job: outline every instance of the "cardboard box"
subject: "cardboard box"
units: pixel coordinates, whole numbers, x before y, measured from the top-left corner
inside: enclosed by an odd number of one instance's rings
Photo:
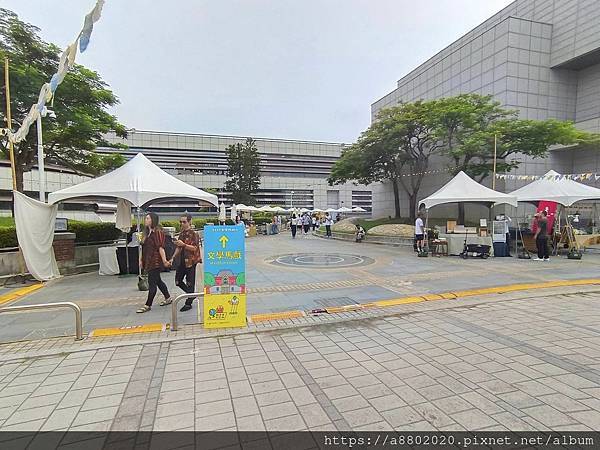
[[[454,233],[456,228],[457,222],[452,220],[448,220],[447,223],[446,228],[446,232],[449,233]]]

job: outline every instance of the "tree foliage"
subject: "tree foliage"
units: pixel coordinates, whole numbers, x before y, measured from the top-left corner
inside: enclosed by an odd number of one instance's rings
[[[103,137],[112,130],[120,137],[126,137],[126,129],[107,109],[117,104],[118,100],[98,73],[76,64],[58,88],[51,108],[57,117],[43,117],[43,141],[46,161],[94,175],[124,164],[125,160],[120,154],[104,156],[94,152],[98,146],[121,148],[126,146],[109,144]],[[36,103],[41,86],[48,81],[57,70],[60,54],[59,47],[41,40],[38,28],[22,21],[11,11],[0,8],[0,66],[4,72],[4,57],[9,56],[12,117],[13,129],[17,129],[32,105]],[[37,136],[34,128],[25,140],[14,146],[18,189],[22,191],[23,173],[31,170],[37,160]],[[8,160],[8,143],[4,139],[0,144],[0,150]],[[0,97],[4,106],[6,101],[3,76]],[[3,106],[1,116],[5,124]]]
[[[452,175],[463,171],[480,182],[492,174],[494,158],[494,145],[496,145],[497,172],[508,172],[518,167],[524,156],[537,158],[546,156],[549,148],[555,145],[584,145],[592,143],[596,137],[578,129],[570,122],[549,119],[544,121],[519,119],[516,112],[504,109],[492,97],[475,94],[466,94],[445,99],[441,113],[443,134],[446,145],[443,153],[448,157]]]
[[[253,206],[256,202],[252,194],[258,190],[260,186],[260,157],[256,146],[256,142],[251,138],[247,138],[244,144],[240,143],[230,145],[226,150],[228,169],[227,173],[228,179],[225,185],[226,190],[230,191],[232,199],[234,203],[242,203]]]
[[[443,143],[440,138],[438,114],[438,100],[402,104],[381,110],[374,123],[361,135],[356,143],[346,150],[334,166],[329,181],[330,185],[354,180],[362,184],[390,181],[394,190],[395,216],[400,218],[400,187],[406,192],[412,204],[416,203],[418,193],[426,170],[432,157],[441,152]],[[406,174],[417,174],[408,178]],[[411,208],[411,217],[415,216]]]
[[[400,217],[400,186],[409,197],[411,219],[415,218],[418,194],[432,158],[443,158],[452,174],[463,171],[481,182],[492,173],[494,158],[494,140],[496,139],[497,172],[508,172],[518,167],[524,156],[536,158],[546,156],[550,147],[557,145],[598,146],[599,137],[579,130],[572,123],[552,119],[541,121],[519,119],[516,112],[504,109],[492,97],[475,94],[466,94],[453,97],[402,104],[381,110],[372,125],[362,133],[356,143],[346,149],[334,166],[329,180],[330,184],[352,181],[362,184],[377,182],[391,182],[394,192],[396,217]]]

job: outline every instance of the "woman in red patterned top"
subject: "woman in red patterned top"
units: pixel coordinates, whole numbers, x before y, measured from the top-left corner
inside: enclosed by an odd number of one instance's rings
[[[164,247],[165,239],[164,233],[159,225],[159,216],[155,213],[151,212],[146,215],[144,235],[142,243],[142,253],[140,263],[143,270],[147,273],[148,277],[149,290],[146,304],[137,310],[137,313],[144,313],[150,311],[153,301],[158,289],[163,293],[166,302],[170,300],[170,295],[167,287],[161,278],[160,274],[163,269],[170,266],[170,262],[166,258]]]

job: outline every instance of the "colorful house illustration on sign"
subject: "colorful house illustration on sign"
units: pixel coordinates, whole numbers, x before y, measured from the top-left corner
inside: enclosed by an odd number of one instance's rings
[[[205,285],[205,292],[211,294],[220,294],[241,293],[245,293],[245,285],[237,285],[237,276],[232,271],[228,270],[222,270],[214,276],[215,282],[214,286]]]

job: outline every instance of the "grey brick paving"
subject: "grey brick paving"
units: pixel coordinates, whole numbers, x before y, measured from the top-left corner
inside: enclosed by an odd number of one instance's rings
[[[514,429],[527,430],[600,429],[600,332],[594,328],[600,317],[597,306],[598,293],[579,296],[560,296],[490,302],[467,308],[457,300],[455,308],[408,310],[406,314],[305,327],[219,337],[211,337],[110,347],[0,363],[0,430],[85,430],[89,431],[166,430],[357,430],[497,430]]]

